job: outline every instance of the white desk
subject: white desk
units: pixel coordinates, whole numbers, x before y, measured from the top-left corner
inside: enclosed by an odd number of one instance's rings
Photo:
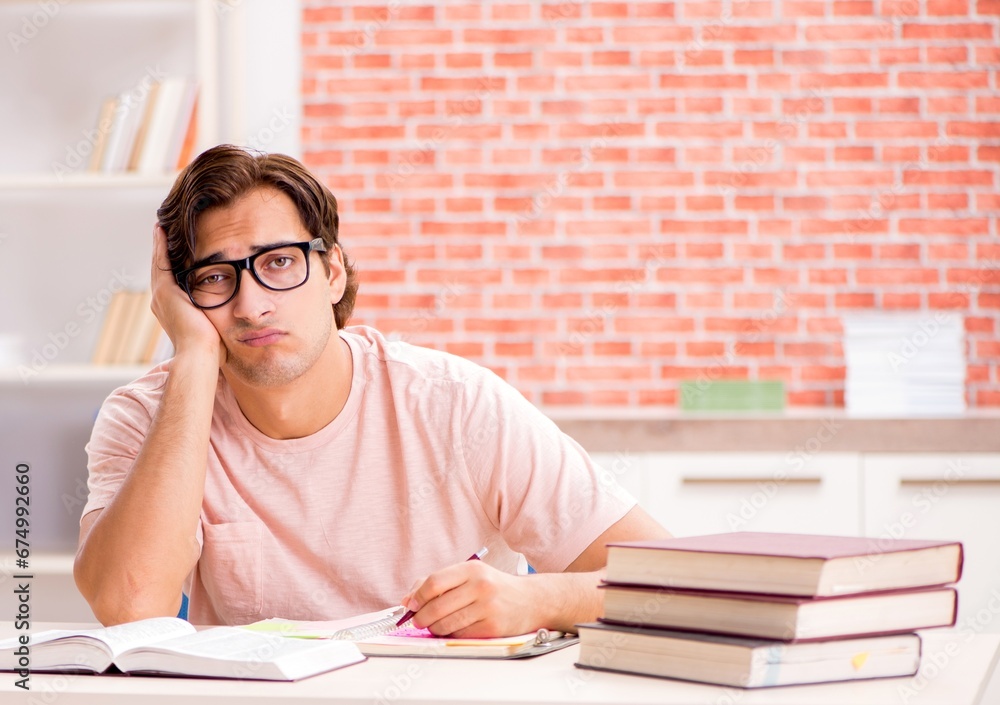
[[[565,703],[606,704],[715,705],[1000,705],[1000,678],[997,673],[1000,634],[969,635],[943,630],[926,632],[921,674],[915,677],[754,690],[746,690],[575,669],[578,646],[533,659],[506,661],[380,658],[294,683],[113,676],[66,676],[55,674],[32,674],[30,694],[14,687],[15,673],[0,673],[0,702],[67,705],[243,705],[267,705],[297,701],[376,705],[453,703],[514,704],[519,705]],[[15,634],[11,624],[0,625],[0,638]],[[35,624],[35,632],[65,625]]]

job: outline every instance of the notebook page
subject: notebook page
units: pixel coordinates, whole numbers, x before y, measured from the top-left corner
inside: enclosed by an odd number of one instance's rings
[[[295,621],[276,618],[261,621],[241,627],[252,631],[277,633],[284,637],[358,640],[385,633],[395,629],[395,623],[405,612],[405,608],[397,606],[382,610],[337,620],[311,621]]]

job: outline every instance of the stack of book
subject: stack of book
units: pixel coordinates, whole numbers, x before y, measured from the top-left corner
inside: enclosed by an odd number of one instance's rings
[[[875,313],[852,315],[844,318],[844,352],[846,364],[845,407],[851,415],[861,416],[955,415],[965,411],[965,386],[966,370],[963,319],[952,312],[940,312],[919,314]]]
[[[172,345],[150,308],[151,291],[128,291],[122,290],[114,293],[108,306],[91,362],[96,365],[134,365],[158,363],[172,356]]]
[[[144,83],[132,90],[105,99],[99,115],[88,171],[98,173],[136,172],[151,175],[170,173],[184,167],[192,158],[196,139],[197,83],[181,77],[166,77],[161,81]]]
[[[917,629],[954,625],[957,612],[957,591],[948,585],[960,579],[964,552],[959,542],[746,532],[609,545],[603,616],[599,622],[578,625],[581,641],[579,667],[682,679],[746,688],[912,675],[918,671],[921,644]]]

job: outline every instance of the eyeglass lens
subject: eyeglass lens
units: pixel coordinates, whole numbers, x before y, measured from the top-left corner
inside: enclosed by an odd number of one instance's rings
[[[253,271],[258,281],[266,287],[276,291],[294,288],[304,283],[308,275],[308,255],[297,247],[289,246],[260,253],[252,262]],[[227,263],[205,265],[190,272],[187,276],[187,287],[194,302],[200,307],[209,307],[221,305],[232,297],[237,286],[239,274],[236,267]]]

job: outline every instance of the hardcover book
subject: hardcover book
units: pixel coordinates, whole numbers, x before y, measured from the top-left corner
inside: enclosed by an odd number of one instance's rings
[[[919,629],[954,625],[957,613],[957,592],[952,588],[930,588],[830,597],[808,598],[783,595],[667,589],[644,586],[605,585],[600,586],[604,593],[604,615],[601,621],[642,626],[651,626],[790,641],[800,641],[907,632]]]
[[[679,679],[747,688],[841,681],[914,675],[918,670],[921,652],[921,640],[917,634],[908,634],[790,644],[776,641],[595,623],[578,624],[581,644],[577,667]]]
[[[963,552],[960,542],[756,532],[732,533],[660,540],[609,544],[606,582],[682,588],[807,596],[830,596],[941,585],[958,581],[962,572]]]

